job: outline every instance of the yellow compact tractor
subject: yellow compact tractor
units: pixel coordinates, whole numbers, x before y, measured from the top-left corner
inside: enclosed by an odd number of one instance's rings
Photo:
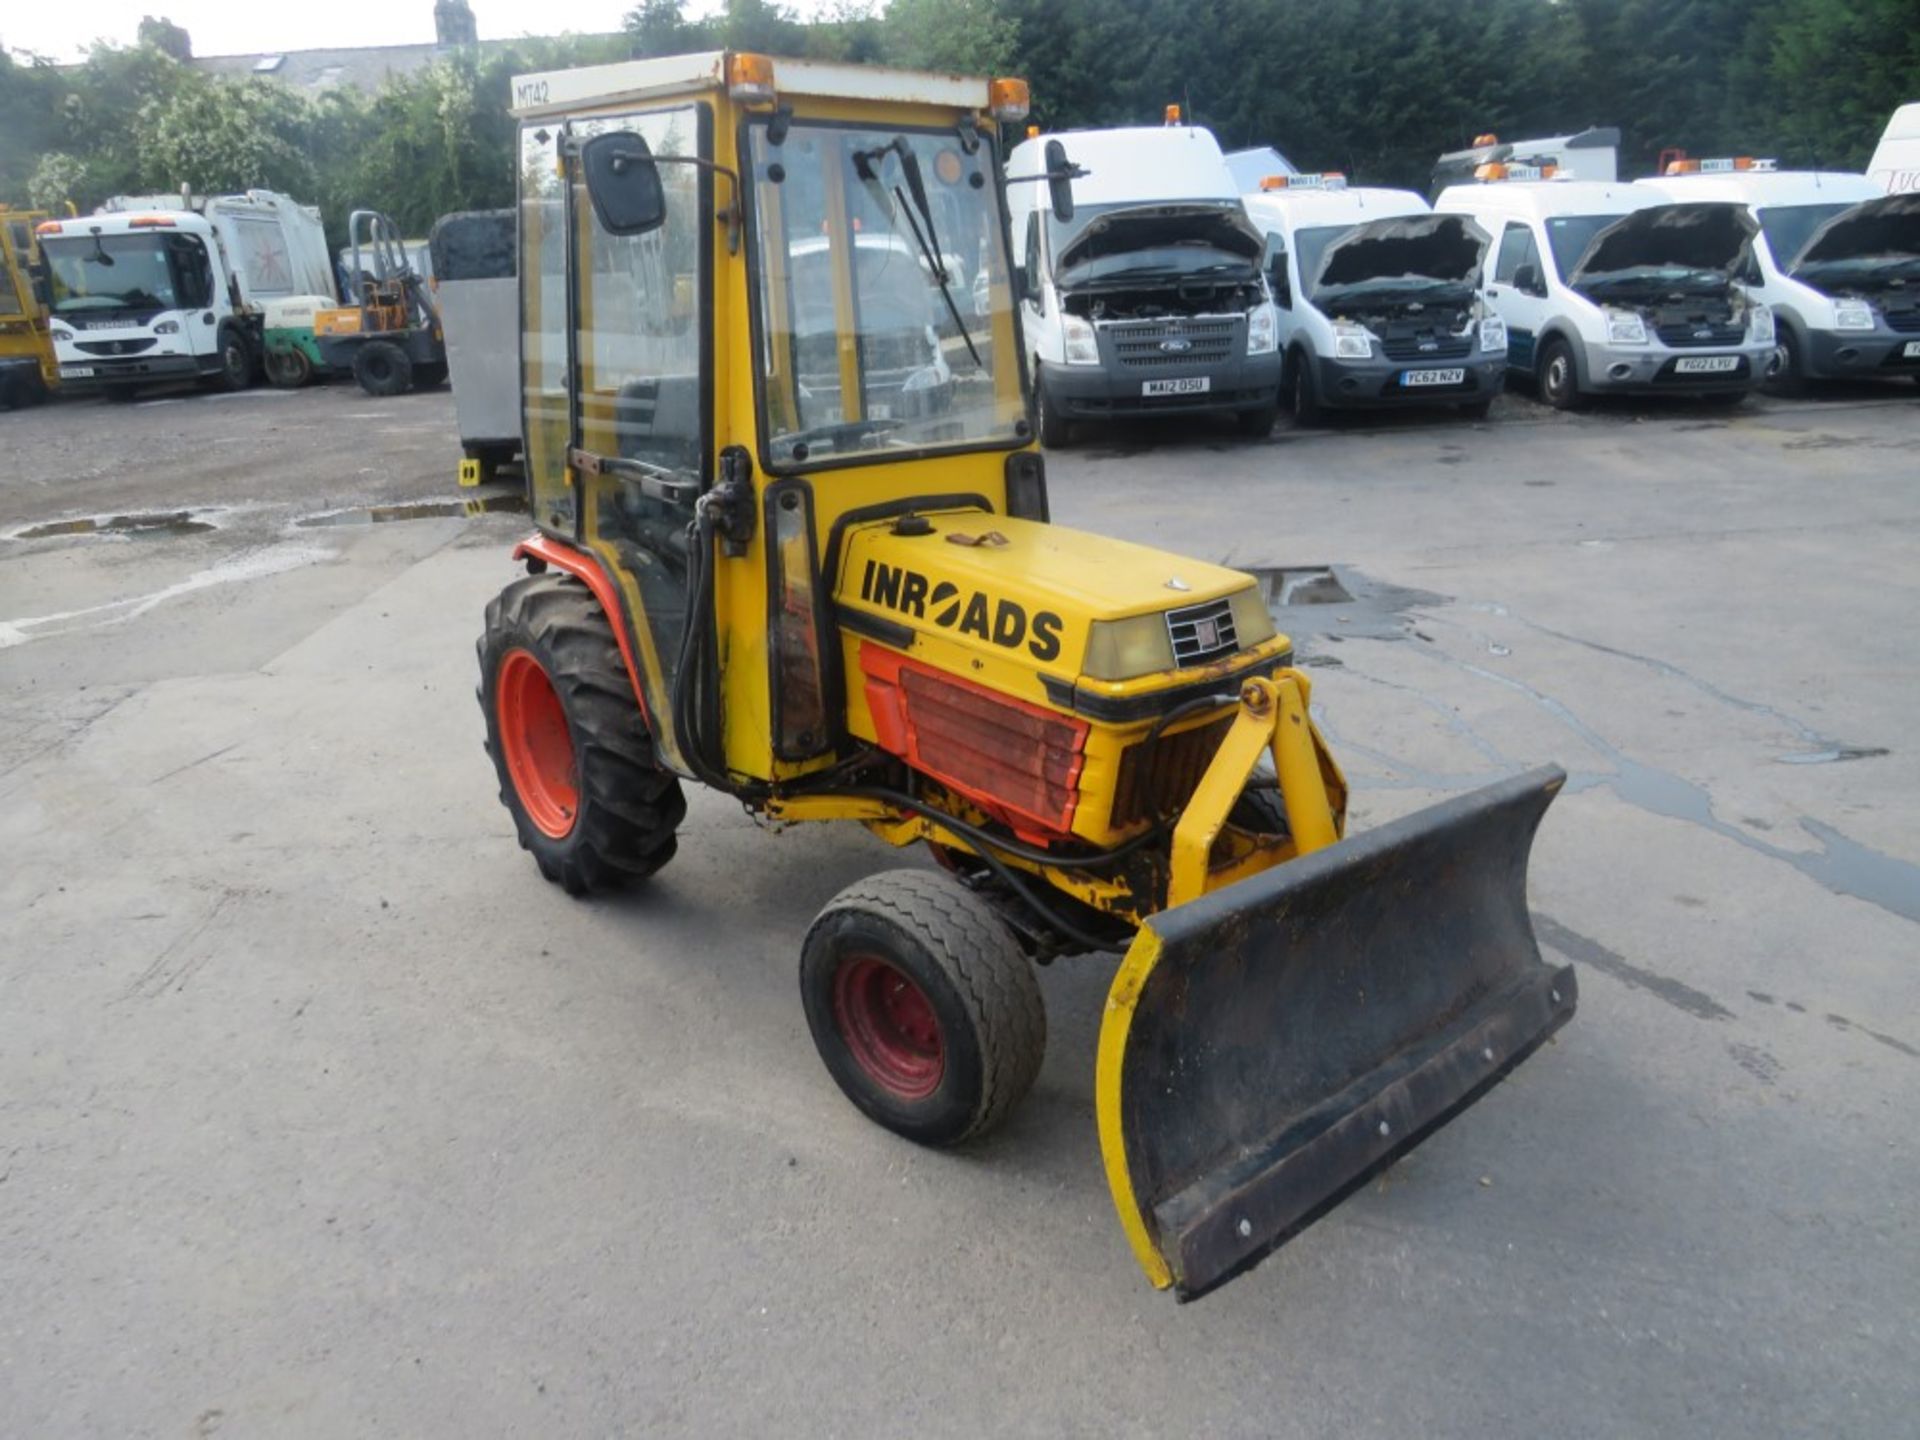
[[[1051,524],[1016,308],[998,129],[1025,116],[1025,85],[726,53],[649,60],[517,79],[522,420],[534,534],[515,551],[528,570],[490,603],[478,649],[487,744],[520,839],[547,878],[576,894],[641,882],[672,859],[691,779],[776,822],[854,820],[895,846],[925,842],[940,868],[894,869],[847,887],[806,935],[798,970],[806,1018],[826,1067],[850,1100],[880,1125],[930,1146],[968,1141],[1004,1119],[1039,1071],[1046,1025],[1034,967],[1067,955],[1117,956],[1093,1076],[1099,1136],[1121,1226],[1149,1280],[1191,1298],[1246,1269],[1486,1090],[1573,1014],[1574,975],[1542,962],[1524,901],[1531,836],[1564,776],[1546,768],[1346,839],[1342,773],[1310,716],[1308,683],[1248,574]],[[1074,166],[1056,144],[1042,176],[1054,214],[1071,215]]]

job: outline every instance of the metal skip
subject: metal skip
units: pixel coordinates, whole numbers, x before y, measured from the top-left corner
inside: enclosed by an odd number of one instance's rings
[[[1543,961],[1527,914],[1526,871],[1534,832],[1566,776],[1546,766],[1374,828],[1152,917],[1136,935],[1111,988],[1099,1043],[1095,1098],[1104,1162],[1123,1228],[1150,1281],[1193,1299],[1255,1264],[1480,1096],[1573,1016],[1575,972]]]

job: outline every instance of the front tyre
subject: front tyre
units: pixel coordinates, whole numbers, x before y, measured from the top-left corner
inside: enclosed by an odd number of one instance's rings
[[[376,339],[362,343],[353,359],[352,367],[355,378],[365,393],[382,399],[406,394],[414,385],[413,366],[406,352],[399,346],[389,341]]]
[[[1294,423],[1302,427],[1317,426],[1323,422],[1326,414],[1318,391],[1314,362],[1305,352],[1295,351],[1292,356],[1290,367],[1290,406]]]
[[[1072,425],[1059,411],[1050,393],[1037,361],[1034,368],[1035,381],[1034,394],[1038,423],[1037,430],[1040,443],[1044,449],[1063,449],[1072,442]]]
[[[229,326],[220,333],[218,357],[219,368],[209,381],[210,388],[229,393],[237,392],[249,388],[253,379],[253,358],[245,337],[237,327]]]
[[[1578,410],[1584,406],[1585,400],[1580,390],[1576,363],[1571,346],[1563,339],[1557,337],[1548,341],[1542,349],[1539,363],[1538,384],[1541,398],[1553,408],[1564,411]]]
[[[1791,325],[1780,320],[1777,332],[1774,365],[1764,381],[1764,389],[1774,396],[1784,398],[1802,398],[1808,393],[1809,385],[1802,343]]]
[[[934,1147],[958,1144],[995,1128],[1033,1084],[1044,1053],[1046,1024],[1042,996],[1031,964],[990,904],[951,875],[921,870],[894,870],[861,880],[841,891],[818,916],[805,940],[800,969],[802,1000],[817,1050],[839,1087],[870,1119],[905,1138]]]
[[[575,896],[616,889],[648,877],[672,859],[686,803],[677,778],[659,764],[608,618],[581,581],[551,573],[514,581],[489,604],[478,648],[481,682],[478,693],[486,724],[486,750],[495,762],[502,802],[512,815],[521,845],[531,852],[543,875]]]

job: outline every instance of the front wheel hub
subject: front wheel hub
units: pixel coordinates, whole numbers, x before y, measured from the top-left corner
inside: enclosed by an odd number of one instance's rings
[[[944,1044],[938,1017],[923,990],[903,972],[875,955],[854,955],[841,966],[834,980],[833,1007],[836,1026],[856,1062],[875,1082],[903,1100],[922,1100],[937,1090],[945,1070]]]

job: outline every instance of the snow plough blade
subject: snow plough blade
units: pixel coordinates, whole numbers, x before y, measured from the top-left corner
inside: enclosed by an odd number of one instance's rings
[[[1099,1041],[1096,1100],[1106,1170],[1123,1227],[1150,1281],[1193,1299],[1251,1267],[1480,1096],[1572,1017],[1576,1000],[1574,971],[1544,962],[1525,906],[1527,862],[1535,828],[1566,777],[1547,766],[1386,824],[1156,915],[1139,930],[1113,983]]]

